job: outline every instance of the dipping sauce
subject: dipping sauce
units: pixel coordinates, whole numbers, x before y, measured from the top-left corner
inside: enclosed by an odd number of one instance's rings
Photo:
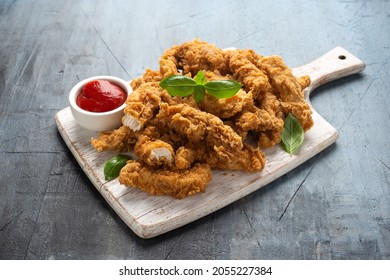
[[[126,100],[127,96],[124,90],[119,86],[115,84],[105,80],[94,80],[89,82],[84,86],[79,94],[76,99],[76,104],[81,108],[87,111],[92,112],[107,112],[115,109],[121,106]]]

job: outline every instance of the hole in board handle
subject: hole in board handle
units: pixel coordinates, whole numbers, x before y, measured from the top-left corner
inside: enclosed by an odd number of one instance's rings
[[[343,60],[347,59],[346,58],[346,56],[344,55],[340,55],[339,54],[338,59]]]

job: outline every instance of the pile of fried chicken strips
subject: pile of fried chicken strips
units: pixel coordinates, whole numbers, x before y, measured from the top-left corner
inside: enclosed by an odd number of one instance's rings
[[[310,83],[309,76],[295,77],[279,56],[262,56],[249,49],[219,49],[214,45],[196,39],[168,49],[159,60],[160,70],[147,69],[143,76],[131,81],[132,93],[128,96],[121,127],[114,130],[101,132],[98,137],[91,140],[91,144],[97,151],[112,150],[123,152],[133,151],[137,159],[129,160],[120,172],[119,182],[130,187],[135,187],[154,195],[169,195],[176,198],[181,198],[203,192],[212,178],[212,169],[235,170],[254,172],[262,170],[265,164],[265,157],[260,148],[269,148],[281,142],[281,136],[284,125],[284,118],[290,113],[296,117],[305,131],[313,127],[312,112],[304,97],[303,91]],[[172,96],[160,86],[161,80],[172,75],[183,75],[193,78],[202,69],[207,81],[222,80],[235,80],[242,84],[242,88],[231,98],[219,99],[207,94],[201,102],[197,103],[192,95],[186,97]],[[256,139],[258,145],[248,145],[246,140],[249,136]]]

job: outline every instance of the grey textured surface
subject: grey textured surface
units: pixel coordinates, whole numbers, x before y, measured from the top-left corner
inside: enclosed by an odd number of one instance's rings
[[[390,259],[390,112],[389,108],[390,62],[390,1],[162,1],[38,1],[17,0],[0,2],[0,259]],[[151,240],[142,240],[130,231],[89,182],[60,137],[54,122],[54,113],[68,106],[67,95],[72,86],[80,80],[91,76],[108,74],[128,79],[141,75],[146,68],[156,69],[161,52],[172,46],[196,38],[213,43],[220,47],[250,48],[263,55],[280,54],[290,67],[299,66],[340,45],[366,62],[365,72],[324,85],[312,94],[312,103],[319,113],[340,131],[340,137],[335,144],[291,172],[258,191],[202,219]]]

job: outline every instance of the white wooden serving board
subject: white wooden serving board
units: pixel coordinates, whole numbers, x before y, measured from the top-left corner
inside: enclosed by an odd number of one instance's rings
[[[180,200],[165,196],[153,196],[136,189],[119,184],[118,180],[104,181],[103,169],[105,161],[118,153],[109,151],[97,153],[91,146],[89,142],[92,137],[97,137],[98,133],[86,130],[79,126],[73,118],[69,106],[56,114],[55,118],[58,129],[65,142],[84,171],[96,188],[127,225],[141,238],[151,238],[177,228],[209,214],[257,190],[283,175],[315,155],[336,141],[339,133],[313,109],[314,126],[305,135],[305,140],[298,153],[292,157],[278,146],[265,150],[266,158],[265,168],[260,172],[254,173],[214,170],[213,179],[204,193],[194,195]],[[312,82],[305,92],[308,102],[310,92],[320,85],[336,79],[362,71],[365,67],[364,63],[341,47],[337,47],[316,60],[303,66],[293,69],[294,76],[309,74]]]

